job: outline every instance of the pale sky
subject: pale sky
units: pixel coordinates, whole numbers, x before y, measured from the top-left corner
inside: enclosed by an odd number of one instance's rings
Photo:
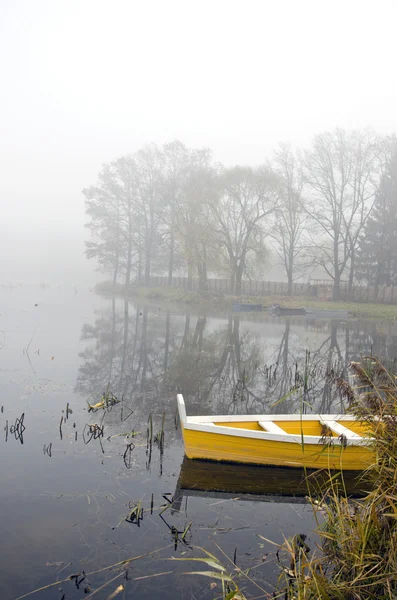
[[[160,0],[0,0],[0,208],[0,274],[17,268],[27,253],[27,263],[38,269],[46,254],[63,255],[71,247],[71,261],[83,261],[84,209],[81,189],[94,183],[102,163],[134,151],[147,142],[163,143],[177,138],[190,146],[207,146],[213,149],[215,159],[228,164],[258,164],[265,160],[279,141],[308,146],[313,134],[339,126],[347,128],[372,127],[381,133],[397,132],[396,0]]]

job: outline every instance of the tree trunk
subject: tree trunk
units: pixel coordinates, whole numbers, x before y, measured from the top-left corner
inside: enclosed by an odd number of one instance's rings
[[[235,291],[236,295],[240,296],[241,295],[242,283],[243,267],[243,263],[240,263],[237,268],[236,274],[235,287]]]
[[[203,256],[198,262],[198,267],[199,287],[199,291],[204,292],[208,291],[208,280],[207,276],[206,255],[206,251],[204,247],[203,252]]]
[[[113,273],[113,286],[114,288],[117,282],[118,272],[118,260],[115,264],[115,265]]]
[[[119,264],[119,240],[117,240],[115,260],[114,268],[113,273],[113,287],[116,285],[118,276]]]
[[[335,273],[333,285],[332,298],[333,301],[339,301],[340,299],[340,272],[335,270]]]
[[[145,286],[149,287],[150,286],[151,264],[151,253],[152,249],[151,236],[151,232],[149,232],[146,242],[145,263]]]
[[[206,267],[203,263],[199,265],[198,273],[199,283],[199,290],[200,292],[204,292],[208,291],[208,282],[206,274]]]
[[[203,246],[203,262],[202,267],[203,287],[204,291],[208,291],[208,285],[207,264],[207,250],[205,246]]]
[[[286,270],[287,272],[287,279],[288,285],[287,290],[288,296],[292,296],[293,285],[294,263],[294,245],[290,245],[292,246],[289,249],[287,261],[288,261]]]
[[[340,299],[340,279],[341,275],[339,267],[339,232],[334,236],[333,249],[333,258],[334,278],[332,294],[332,300],[337,301]]]
[[[173,231],[171,228],[170,243],[169,253],[168,270],[168,285],[171,286],[172,284],[173,271],[174,253],[174,247],[175,243]]]
[[[125,279],[124,290],[124,291],[127,296],[130,282],[131,271],[132,261],[132,248],[131,239],[130,237],[128,244],[128,249],[127,262]]]
[[[236,279],[234,267],[231,273],[230,284],[230,290],[229,290],[231,294],[234,294],[235,292]]]
[[[131,212],[129,206],[128,219],[128,237],[127,258],[126,273],[125,278],[125,282],[124,291],[127,296],[128,292],[128,289],[130,281],[132,261],[132,221]]]
[[[188,261],[188,265],[187,282],[187,288],[188,290],[192,290],[192,286],[193,270],[193,265],[191,260],[189,257]]]
[[[117,282],[119,267],[120,244],[120,226],[119,213],[118,202],[117,205],[117,231],[116,242],[115,261],[113,275],[113,286],[115,286]]]
[[[354,250],[351,255],[350,270],[349,274],[348,287],[348,297],[351,301],[352,297],[353,289],[353,285],[355,270],[355,257]]]
[[[150,198],[149,215],[149,223],[146,227],[146,233],[145,254],[146,252],[145,261],[145,285],[150,287],[151,271],[151,263],[152,259],[153,243],[155,231],[154,218],[154,214],[153,197]]]
[[[293,281],[292,272],[290,271],[288,271],[287,276],[288,281],[287,286],[287,292],[288,296],[292,296],[293,285]]]

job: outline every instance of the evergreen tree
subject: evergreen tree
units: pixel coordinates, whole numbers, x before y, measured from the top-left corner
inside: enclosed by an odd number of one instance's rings
[[[366,223],[363,236],[361,237],[357,259],[357,268],[356,275],[358,280],[364,281],[377,288],[383,285],[397,285],[397,138],[392,138],[389,142],[392,151],[387,161],[381,180],[372,212]]]

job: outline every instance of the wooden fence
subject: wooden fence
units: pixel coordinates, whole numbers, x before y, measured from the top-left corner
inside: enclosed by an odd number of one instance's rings
[[[286,282],[254,281],[256,280],[242,280],[241,295],[263,296],[270,295],[288,295],[288,287]],[[208,278],[208,291],[212,292],[227,293],[231,293],[231,281],[228,279]],[[196,292],[199,288],[199,279],[193,279],[189,282],[188,277],[172,277],[172,287],[181,287],[185,289],[190,289]],[[293,295],[297,296],[310,295],[310,285],[306,283],[293,283]],[[162,276],[152,276],[150,282],[150,287],[154,287],[169,286],[168,277]]]
[[[344,301],[348,301],[370,303],[397,304],[397,287],[387,286],[382,286],[377,289],[370,286],[353,286],[351,294],[348,293],[347,285],[342,284],[340,298]],[[288,295],[288,287],[286,282],[280,282],[249,280],[243,280],[241,294],[244,295],[257,296]],[[332,282],[319,284],[311,282],[293,283],[292,296],[310,296],[314,298],[325,300],[331,300],[333,289]],[[218,293],[231,293],[231,282],[229,279],[211,278],[208,281],[208,291]],[[196,291],[200,288],[198,279],[194,279],[189,282],[188,277],[172,277],[172,287],[179,287]],[[168,277],[164,276],[151,276],[150,287],[155,287],[168,286]],[[139,282],[135,281],[135,285]]]

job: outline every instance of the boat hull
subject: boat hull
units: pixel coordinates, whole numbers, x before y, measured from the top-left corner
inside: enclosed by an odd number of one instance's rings
[[[258,465],[315,469],[354,471],[362,471],[369,467],[376,458],[370,439],[371,435],[368,425],[358,420],[352,415],[241,415],[201,416],[187,417],[183,396],[178,393],[177,400],[186,456],[191,459],[199,459]]]
[[[368,447],[358,446],[349,446],[345,447],[338,445],[296,443],[256,439],[231,435],[205,432],[183,428],[183,433],[186,456],[191,459],[201,459],[259,465],[277,466],[314,469],[350,470],[357,471],[366,469],[373,461],[374,457],[372,450]]]
[[[191,460],[185,457],[182,463],[174,498],[177,503],[184,496],[227,497],[235,498],[237,493],[240,499],[270,501],[275,500],[280,503],[280,496],[290,501],[291,497],[299,497],[303,499],[311,492],[317,493],[329,480],[328,472],[313,470],[304,471],[300,468],[287,468],[196,460]],[[363,495],[368,488],[368,483],[362,480],[362,471],[348,471],[343,475],[339,472],[332,472],[333,484],[338,487],[339,491],[350,496],[359,497]]]

